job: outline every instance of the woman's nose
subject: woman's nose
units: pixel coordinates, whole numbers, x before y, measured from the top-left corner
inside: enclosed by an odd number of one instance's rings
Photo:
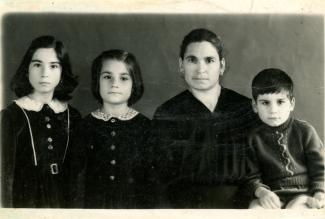
[[[202,60],[198,62],[198,72],[200,73],[204,73],[206,71],[206,67],[207,67],[205,62]]]

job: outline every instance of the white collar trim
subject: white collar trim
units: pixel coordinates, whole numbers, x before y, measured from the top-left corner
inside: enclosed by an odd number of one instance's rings
[[[112,115],[107,113],[102,112],[100,109],[94,110],[96,111],[91,112],[91,115],[96,118],[105,121],[107,121],[114,117],[120,120],[124,121],[129,120],[135,117],[139,112],[133,109],[134,108],[129,108],[128,112],[126,114],[118,116],[118,117]]]
[[[27,96],[25,96],[13,101],[17,104],[17,105],[26,110],[38,112],[43,108],[44,103],[34,100]],[[67,103],[59,101],[60,100],[54,99],[47,105],[56,113],[60,113],[63,112],[67,109],[68,105]]]

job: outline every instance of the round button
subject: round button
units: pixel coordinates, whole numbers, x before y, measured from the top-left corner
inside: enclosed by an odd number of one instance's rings
[[[111,178],[109,179],[113,181],[115,178],[114,174],[113,176],[112,174],[110,177]]]
[[[111,150],[115,150],[116,148],[116,146],[115,145],[111,145],[110,148]]]
[[[115,136],[116,134],[115,130],[114,132],[113,130],[111,133],[111,136]]]
[[[113,123],[117,122],[116,121],[116,119],[112,118],[111,121]]]
[[[52,142],[53,140],[50,136],[47,140],[48,142]]]
[[[46,116],[45,119],[46,122],[49,122],[50,121],[50,117]]]
[[[51,150],[53,149],[53,145],[48,145],[48,149]]]
[[[110,164],[111,163],[113,165],[117,164],[116,163],[116,161],[115,160],[111,160]]]
[[[48,124],[45,126],[49,129],[52,127],[50,126],[52,125]]]

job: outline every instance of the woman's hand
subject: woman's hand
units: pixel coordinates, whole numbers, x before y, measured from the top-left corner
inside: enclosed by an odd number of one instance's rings
[[[313,197],[309,197],[307,200],[307,205],[311,208],[318,208],[316,209],[324,208],[325,196],[324,192],[316,192]]]
[[[260,203],[263,208],[276,209],[282,208],[281,207],[281,203],[279,197],[273,192],[263,187],[260,187],[256,189],[255,194],[258,199]]]

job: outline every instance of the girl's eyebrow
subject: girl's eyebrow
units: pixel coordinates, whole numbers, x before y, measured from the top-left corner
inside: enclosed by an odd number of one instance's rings
[[[30,63],[35,62],[43,62],[43,61],[36,59],[34,59],[30,61],[32,62]],[[60,64],[60,62],[58,61],[54,61],[49,63],[53,64]]]
[[[104,74],[112,74],[112,72],[106,71],[100,73],[101,75]],[[127,72],[122,72],[124,73],[120,73],[120,75],[131,75]]]

